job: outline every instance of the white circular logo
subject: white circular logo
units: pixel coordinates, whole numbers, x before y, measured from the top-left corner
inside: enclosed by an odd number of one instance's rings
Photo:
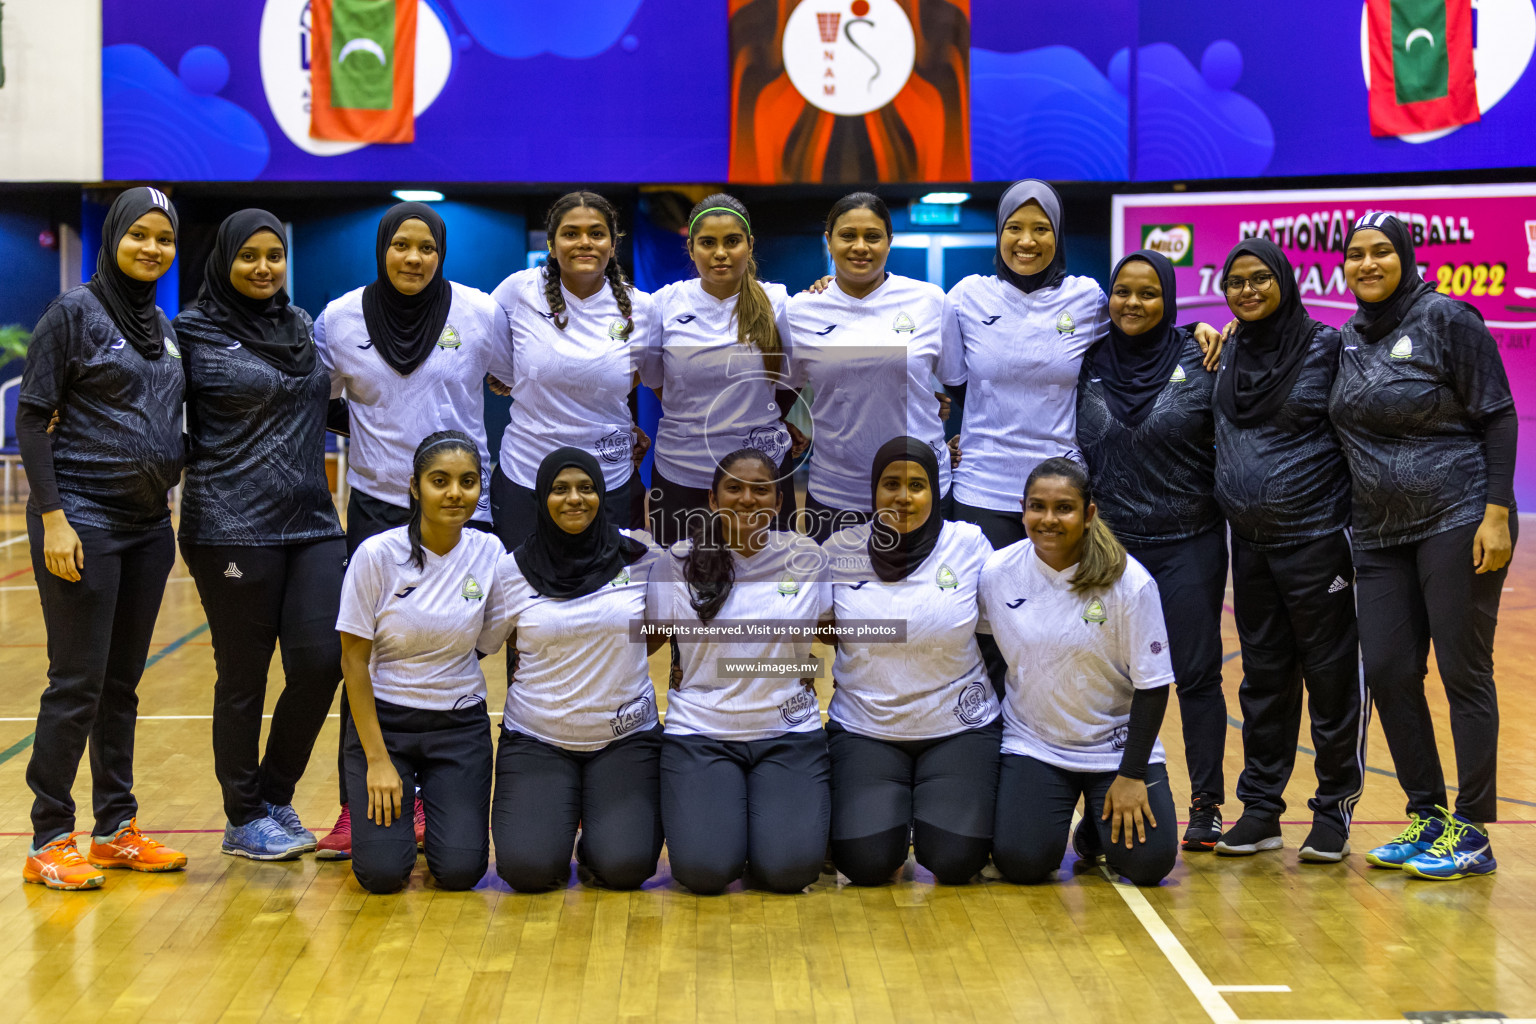
[[[787,74],[797,91],[813,106],[836,115],[855,116],[875,111],[889,104],[903,88],[914,69],[916,54],[915,38],[911,22],[896,0],[803,0],[789,16],[783,35],[783,58]]]
[[[259,39],[259,61],[265,95],[275,121],[289,141],[304,152],[319,156],[335,156],[361,149],[367,144],[315,139],[310,136],[310,50],[311,0],[267,0],[262,11]],[[413,113],[419,117],[442,92],[452,67],[453,51],[446,27],[427,2],[418,2]]]

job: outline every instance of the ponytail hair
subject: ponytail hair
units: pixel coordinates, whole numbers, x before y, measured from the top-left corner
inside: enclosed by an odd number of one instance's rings
[[[558,228],[565,215],[575,209],[586,208],[595,210],[605,220],[616,249],[604,268],[604,275],[613,293],[621,315],[625,321],[622,338],[627,339],[633,329],[631,298],[629,294],[629,282],[617,259],[617,244],[624,234],[620,231],[617,209],[604,197],[591,191],[576,191],[564,195],[551,206],[546,219],[546,235],[550,252],[544,265],[544,294],[554,323],[563,332],[569,323],[561,287],[560,267],[553,251]]]
[[[749,249],[734,315],[737,321],[738,342],[744,346],[756,345],[762,354],[765,370],[773,376],[781,371],[783,349],[770,300],[756,277],[758,270],[753,253]],[[724,193],[715,193],[698,202],[689,213],[689,242],[690,255],[697,225],[703,214],[712,212],[732,214],[739,218],[750,242],[754,238],[745,205],[734,197]]]
[[[1128,555],[1124,547],[1099,514],[1087,523],[1082,543],[1082,553],[1071,583],[1073,592],[1109,588],[1119,581],[1126,568]],[[1037,480],[1048,477],[1065,479],[1081,496],[1085,511],[1094,502],[1092,487],[1088,473],[1081,463],[1065,457],[1055,457],[1040,463],[1028,476],[1024,492],[1026,497]]]
[[[710,622],[718,613],[729,596],[735,581],[733,556],[722,531],[719,512],[705,510],[702,514],[690,514],[688,530],[691,546],[683,566],[683,577],[688,586],[691,606],[705,624]],[[778,468],[760,449],[742,448],[727,454],[717,465],[709,492],[715,494],[724,478],[736,466],[744,462],[756,462],[767,470],[774,481],[775,493],[779,493]]]
[[[852,193],[838,200],[831,209],[825,222],[825,235],[831,236],[839,219],[845,214],[856,209],[866,209],[876,214],[882,221],[888,237],[894,237],[893,222],[886,203],[877,195],[870,192],[865,191]]]
[[[452,451],[465,451],[474,461],[477,473],[481,473],[484,487],[482,463],[478,445],[468,434],[458,430],[445,430],[432,433],[420,442],[413,457],[412,474],[413,487],[409,496],[409,518],[407,524],[407,534],[410,546],[409,562],[419,571],[423,569],[425,563],[421,537],[422,508],[419,497],[421,479],[439,455]]]

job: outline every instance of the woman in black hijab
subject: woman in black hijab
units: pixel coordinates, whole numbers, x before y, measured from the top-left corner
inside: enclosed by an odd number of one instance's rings
[[[477,441],[483,465],[492,464],[485,440],[484,395],[488,371],[505,381],[512,380],[510,334],[505,313],[489,295],[446,278],[447,228],[435,209],[424,203],[397,203],[380,219],[375,245],[377,279],[329,303],[314,323],[314,343],[321,363],[329,373],[331,398],[346,396],[349,418],[346,527],[347,556],[351,556],[364,539],[405,523],[409,517],[409,490],[414,452],[420,438],[444,430],[459,430]],[[342,812],[330,833],[319,841],[316,856],[324,860],[349,857],[351,820],[342,791]],[[487,487],[469,522],[471,528],[490,530],[490,505]],[[424,835],[424,802],[416,801],[418,835]],[[344,690],[341,714],[348,714]]]
[[[659,781],[662,732],[648,666],[647,645],[631,642],[630,625],[644,619],[647,584],[660,552],[644,533],[617,529],[598,460],[583,448],[561,447],[543,459],[536,473],[536,530],[502,561],[499,574],[510,641],[516,650],[498,745],[492,819],[497,874],[513,889],[529,893],[564,886],[570,877],[572,845],[581,826],[576,856],[583,881],[616,889],[636,889],[655,873],[662,842]]]
[[[1178,326],[1175,269],[1164,254],[1141,249],[1125,257],[1114,269],[1109,300],[1110,336],[1084,364],[1077,391],[1077,437],[1096,487],[1099,513],[1129,551],[1155,577],[1166,622],[1183,729],[1192,804],[1182,846],[1188,851],[1210,851],[1221,836],[1220,806],[1224,798],[1223,759],[1227,725],[1222,683],[1221,615],[1228,563],[1224,521],[1215,499],[1215,453],[1212,398],[1215,375],[1204,367],[1201,349],[1188,330]]]
[[[292,808],[293,795],[341,679],[340,642],[335,628],[347,552],[325,471],[325,440],[330,380],[316,355],[308,315],[288,301],[285,227],[266,210],[246,209],[229,216],[219,228],[196,303],[174,322],[183,344],[187,379],[189,452],[180,531],[181,550],[197,585],[210,628],[217,670],[213,708],[214,768],[222,789],[226,822],[222,852],[259,860],[289,859],[317,845]],[[269,663],[280,642],[285,680],[262,757],[260,737]]]
[[[177,216],[165,194],[154,188],[139,187],[121,193],[107,212],[95,274],[86,285],[69,290],[49,304],[33,335],[19,393],[17,436],[31,491],[25,519],[49,644],[48,683],[42,695],[27,780],[36,797],[32,809],[34,837],[23,871],[25,880],[61,890],[99,887],[106,867],[158,871],[182,868],[187,858],[137,831],[132,764],[139,681],[175,551],[167,499],[184,463],[181,423],[184,383],[181,356],[170,322],[155,304],[155,282],[169,270],[175,257]],[[87,858],[75,846],[73,782],[90,738],[95,822]],[[56,411],[60,420],[50,436],[47,424]]]
[[[1492,650],[1501,593],[1518,530],[1513,489],[1517,421],[1509,383],[1495,340],[1474,308],[1436,291],[1420,274],[1410,232],[1395,216],[1377,213],[1358,220],[1345,244],[1344,276],[1360,307],[1343,328],[1344,348],[1329,407],[1353,478],[1353,544],[1359,584],[1360,640],[1364,671],[1406,797],[1411,824],[1393,841],[1366,854],[1369,862],[1423,878],[1450,879],[1492,872],[1496,866],[1485,824],[1498,820],[1496,774],[1499,723]],[[1449,705],[1460,788],[1452,814],[1424,688],[1430,642]]]
[[[826,545],[833,576],[831,619],[850,632],[835,636],[834,685],[827,729],[832,766],[831,854],[838,869],[856,885],[883,885],[905,861],[911,845],[918,861],[942,884],[966,884],[984,865],[991,847],[1002,728],[997,694],[988,680],[975,633],[978,616],[976,587],[991,547],[978,525],[944,521],[938,511],[939,475],[933,448],[914,437],[897,437],[878,449],[871,468],[872,522],[836,533]],[[900,619],[906,624],[904,642],[872,642],[853,631],[871,619]]]
[[[1327,412],[1339,355],[1339,333],[1312,320],[1301,305],[1293,267],[1278,246],[1264,239],[1248,239],[1233,247],[1222,274],[1222,287],[1239,324],[1225,351],[1215,385],[1216,497],[1231,526],[1234,605],[1244,676],[1240,687],[1245,765],[1235,790],[1245,812],[1214,846],[1218,854],[1247,855],[1284,846],[1279,823],[1285,805],[1283,793],[1294,764],[1305,688],[1318,785],[1310,802],[1314,823],[1299,852],[1303,862],[1339,862],[1348,854],[1351,816],[1363,786],[1365,693],[1359,674],[1353,567],[1347,530],[1350,516],[1348,471]]]

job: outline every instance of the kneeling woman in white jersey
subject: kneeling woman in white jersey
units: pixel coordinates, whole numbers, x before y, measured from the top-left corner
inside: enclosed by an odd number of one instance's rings
[[[536,474],[537,522],[534,534],[501,562],[499,578],[504,631],[509,631],[518,655],[508,689],[496,765],[497,781],[492,811],[497,873],[515,890],[535,893],[564,885],[569,877],[573,841],[582,827],[577,859],[585,877],[612,889],[635,889],[655,873],[662,843],[659,797],[660,728],[644,643],[630,642],[630,624],[644,619],[646,586],[661,550],[614,526],[597,459],[577,447],[563,447],[544,458]]]
[[[819,293],[806,292],[790,297],[788,308],[794,347],[791,362],[791,386],[813,388],[811,415],[816,427],[806,501],[811,536],[822,542],[838,529],[859,525],[871,516],[865,477],[877,448],[892,436],[912,435],[932,446],[939,461],[941,515],[949,510],[950,463],[933,379],[963,378],[963,345],[947,299],[939,286],[886,272],[893,236],[891,217],[882,199],[864,191],[840,199],[828,214],[825,237],[836,271],[834,281]]]
[[[983,568],[980,585],[981,629],[992,632],[1008,665],[993,859],[1007,880],[1020,884],[1046,881],[1061,862],[1074,809],[1084,799],[1084,816],[1072,838],[1074,849],[1083,860],[1106,856],[1110,869],[1137,885],[1155,885],[1170,872],[1177,858],[1176,819],[1161,745],[1157,738],[1173,677],[1158,591],[1150,574],[1129,556],[1097,514],[1088,477],[1079,462],[1053,457],[1036,466],[1026,482],[1023,521],[1028,538],[992,554]]]
[[[905,435],[880,447],[871,472],[873,522],[836,533],[825,546],[832,568],[837,653],[832,672],[836,685],[829,709],[828,741],[832,762],[832,857],[838,869],[857,885],[877,885],[888,881],[906,859],[910,829],[917,860],[943,884],[965,884],[984,866],[991,847],[1001,731],[997,694],[988,679],[975,635],[979,573],[992,548],[978,525],[943,521],[937,508],[939,467],[930,445]],[[903,643],[864,639],[842,632],[875,625],[869,620],[902,620],[905,630]]]
[[[492,755],[485,685],[477,651],[496,649],[498,541],[492,534],[464,529],[483,489],[478,441],[457,430],[430,434],[416,449],[410,486],[410,522],[366,539],[352,558],[345,579],[337,627],[341,634],[343,671],[352,712],[343,741],[349,802],[362,812],[351,825],[354,876],[369,892],[392,893],[406,886],[415,863],[414,802],[419,797],[428,808],[424,845],[428,866],[439,888],[461,890],[473,887],[485,873],[489,856],[488,823],[491,792]]]
[[[662,812],[673,879],[698,894],[715,894],[747,873],[752,884],[776,892],[797,892],[817,879],[825,857],[830,813],[829,760],[816,694],[798,672],[780,676],[756,667],[764,661],[808,658],[815,626],[830,602],[822,552],[815,541],[768,527],[781,502],[775,462],[750,447],[726,455],[715,472],[709,507],[719,513],[696,526],[694,537],[663,557],[647,599],[647,618],[688,628],[681,642],[681,681],[669,696],[661,761]],[[741,624],[744,634],[723,641],[701,636],[707,625],[721,628]],[[794,635],[773,625],[792,622]],[[767,631],[757,636],[747,631],[753,625]]]

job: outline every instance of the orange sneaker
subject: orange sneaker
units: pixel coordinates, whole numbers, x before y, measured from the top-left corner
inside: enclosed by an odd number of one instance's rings
[[[55,890],[79,890],[100,888],[105,878],[101,871],[91,866],[80,853],[75,842],[76,837],[85,833],[67,833],[46,844],[39,850],[29,853],[24,862],[23,877],[25,882],[39,884]]]
[[[123,868],[146,872],[172,871],[184,868],[187,862],[185,855],[145,835],[137,829],[135,818],[122,825],[116,833],[107,837],[93,836],[87,860],[98,868]]]

